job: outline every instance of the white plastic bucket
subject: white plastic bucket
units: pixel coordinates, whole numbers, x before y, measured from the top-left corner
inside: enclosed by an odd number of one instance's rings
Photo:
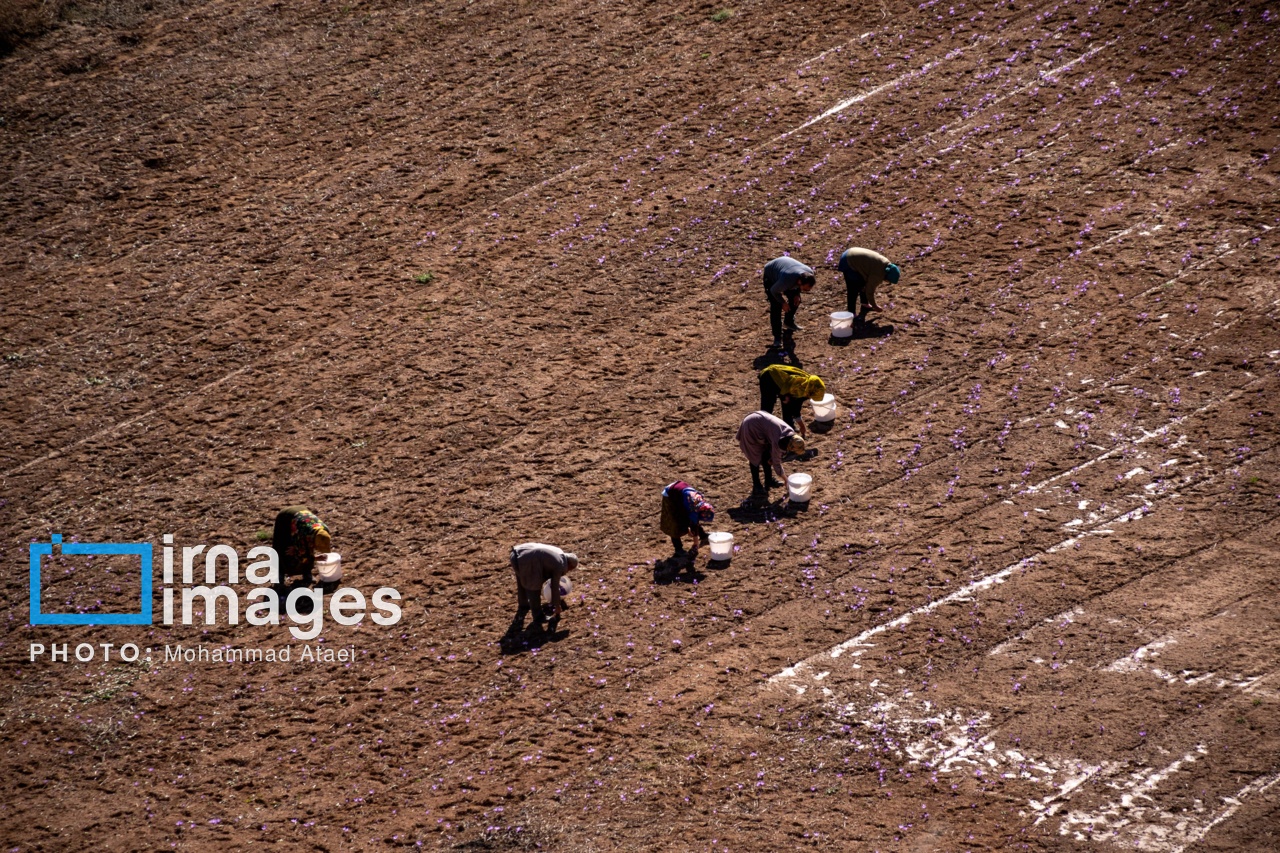
[[[830,422],[836,417],[837,409],[837,405],[834,396],[830,394],[826,394],[822,399],[817,401],[811,400],[811,404],[815,421],[820,422]]]
[[[572,591],[573,586],[571,580],[566,576],[561,576],[559,584],[560,594],[562,599],[566,598]],[[552,600],[551,580],[549,578],[542,587],[541,596],[543,603],[549,605]]]
[[[812,484],[812,476],[804,473],[795,473],[788,476],[787,481],[789,492],[789,498],[792,502],[799,503],[805,503],[810,500]]]
[[[316,554],[314,568],[318,580],[323,583],[332,583],[342,580],[341,555],[335,552]]]
[[[855,315],[851,312],[846,311],[832,312],[830,316],[831,330],[832,335],[840,338],[851,337],[853,333],[853,323]]]
[[[733,534],[726,532],[710,532],[708,536],[711,560],[727,561],[731,559],[734,539]]]

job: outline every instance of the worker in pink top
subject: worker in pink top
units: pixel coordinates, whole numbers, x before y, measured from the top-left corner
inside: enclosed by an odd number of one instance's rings
[[[750,465],[753,484],[752,497],[766,497],[769,489],[783,486],[783,482],[773,477],[774,471],[782,481],[786,476],[781,457],[787,452],[802,454],[805,450],[805,440],[782,420],[767,412],[757,411],[745,416],[737,432],[737,440]],[[764,471],[764,481],[760,480],[762,467]]]

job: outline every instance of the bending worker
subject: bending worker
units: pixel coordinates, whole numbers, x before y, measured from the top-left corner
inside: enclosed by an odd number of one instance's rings
[[[280,511],[275,520],[272,539],[272,548],[278,555],[280,574],[278,587],[282,589],[287,576],[301,574],[303,585],[309,587],[313,581],[312,576],[317,553],[329,553],[332,543],[330,531],[320,518],[304,506],[291,506]]]
[[[798,430],[802,437],[807,437],[807,430],[801,416],[803,402],[806,398],[819,401],[826,395],[826,387],[821,379],[798,368],[783,364],[774,364],[766,367],[759,373],[760,410],[772,413],[777,402],[781,400],[782,420],[792,428]]]
[[[753,484],[752,497],[767,496],[767,489],[781,487],[786,476],[781,460],[786,451],[801,455],[805,449],[805,440],[783,421],[768,412],[757,411],[745,416],[737,432],[737,440],[750,465]],[[761,483],[761,470],[763,466],[765,479]],[[775,471],[781,480],[773,478]]]
[[[695,558],[699,544],[708,544],[708,534],[703,526],[714,521],[715,509],[699,491],[683,481],[677,481],[663,488],[660,519],[661,530],[671,538],[676,556],[682,556],[685,552],[681,539],[686,533],[697,536],[689,551],[690,558]]]
[[[525,614],[532,610],[535,615],[530,627],[540,627],[547,617],[541,605],[541,591],[545,582],[550,581],[551,600],[550,605],[549,630],[555,632],[564,605],[560,591],[560,579],[564,574],[578,566],[578,556],[551,545],[531,542],[514,546],[510,553],[510,564],[517,581],[517,613],[509,631],[514,634],[522,628]]]
[[[809,293],[816,281],[814,269],[790,257],[784,256],[768,262],[764,268],[763,281],[769,304],[771,329],[773,336],[773,349],[783,348],[783,313],[785,304],[785,323],[788,331],[800,330],[794,319],[803,293]]]
[[[847,298],[847,311],[856,314],[860,323],[868,312],[882,310],[876,301],[876,292],[881,283],[897,284],[900,279],[900,269],[881,254],[868,249],[854,247],[847,250],[842,254],[837,268],[844,276]],[[859,299],[862,303],[860,313],[857,306]]]

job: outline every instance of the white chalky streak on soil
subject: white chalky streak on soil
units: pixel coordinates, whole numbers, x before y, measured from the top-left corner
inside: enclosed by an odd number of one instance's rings
[[[1135,771],[1125,780],[1107,781],[1105,785],[1119,792],[1119,796],[1100,806],[1092,812],[1073,810],[1065,815],[1059,827],[1059,834],[1084,841],[1096,830],[1121,833],[1121,838],[1112,838],[1118,843],[1144,850],[1168,850],[1170,843],[1167,839],[1170,834],[1178,831],[1179,817],[1156,807],[1150,794],[1172,775],[1207,754],[1204,744],[1198,744],[1194,750],[1161,769]],[[1047,812],[1036,820],[1037,825],[1051,813]]]
[[[1277,691],[1261,688],[1262,684],[1275,680],[1280,672],[1271,672],[1252,680],[1252,682],[1243,688],[1243,692],[1248,693],[1257,693],[1268,696],[1275,696]]]
[[[1067,814],[1059,830],[1061,836],[1071,835],[1077,840],[1088,840],[1090,836],[1084,829],[1100,828],[1109,832],[1109,839],[1119,846],[1158,853],[1181,853],[1189,846],[1203,840],[1212,829],[1231,817],[1249,797],[1264,793],[1280,782],[1280,773],[1261,778],[1239,790],[1235,795],[1222,797],[1226,806],[1202,824],[1194,825],[1185,812],[1176,814],[1145,804],[1154,802],[1148,794],[1184,765],[1192,763],[1208,752],[1204,745],[1197,745],[1195,753],[1190,753],[1163,769],[1146,775],[1135,773],[1127,783],[1109,785],[1123,792],[1119,798],[1110,802],[1093,814],[1077,811]]]
[[[887,623],[875,626],[852,638],[781,671],[768,679],[768,683],[774,684],[792,679],[812,669],[814,662],[824,658],[836,659],[847,651],[866,644],[867,640],[889,629],[904,626],[915,617],[929,613],[947,604],[966,599],[974,593],[1001,583],[1015,572],[1033,565],[1042,557],[1072,546],[1088,535],[1110,533],[1112,529],[1103,525],[1124,523],[1140,517],[1150,511],[1152,505],[1145,500],[1141,506],[1108,521],[1097,521],[1094,527],[1015,563],[998,572],[984,577],[949,595],[917,608]],[[1128,444],[1135,445],[1165,434],[1173,427],[1220,404],[1230,401],[1243,394],[1243,390],[1237,389],[1216,400],[1212,400],[1195,410],[1151,431],[1143,430],[1143,434]],[[1119,453],[1123,447],[1118,446],[1082,464],[1027,488],[1024,493],[1034,493],[1061,479]],[[807,690],[803,685],[791,685],[800,695]]]
[[[1034,810],[1040,813],[1035,822],[1035,826],[1055,813],[1065,800],[1069,798],[1081,785],[1108,767],[1104,765],[1085,765],[1075,776],[1070,776],[1060,785],[1055,793],[1041,800],[1035,800],[1029,801],[1029,806]]]
[[[1130,672],[1147,668],[1151,660],[1158,656],[1161,650],[1168,646],[1176,644],[1178,639],[1171,634],[1158,639],[1111,663],[1103,668],[1104,671],[1119,672]]]
[[[913,78],[924,75],[944,62],[955,58],[963,53],[964,48],[956,48],[949,52],[940,60],[926,64],[919,69],[912,71],[872,89],[849,98],[797,127],[770,140],[770,144],[779,141],[843,111],[849,107]],[[1016,95],[1045,80],[1049,80],[1098,53],[1114,45],[1120,38],[1116,37],[1105,44],[1091,49],[1075,59],[1048,71],[1040,72],[1037,80],[1016,87],[1005,95],[996,99],[985,106],[985,110],[1009,97]],[[952,147],[938,151],[938,156],[950,152]],[[926,135],[925,140],[934,135],[931,133]]]
[[[1058,834],[1081,840],[1102,840],[1090,833],[1107,832],[1108,839],[1127,847],[1158,853],[1178,853],[1232,815],[1245,797],[1266,791],[1280,780],[1280,774],[1249,785],[1234,796],[1222,798],[1229,806],[1202,824],[1192,825],[1186,812],[1176,814],[1157,807],[1151,794],[1173,776],[1209,753],[1205,745],[1197,744],[1194,750],[1160,768],[1143,768],[1121,777],[1125,764],[1117,762],[1088,763],[1064,756],[1033,756],[1016,749],[1000,749],[994,741],[998,729],[988,728],[989,714],[970,714],[959,710],[936,712],[924,701],[924,716],[917,716],[876,690],[872,694],[880,699],[865,709],[856,703],[834,705],[837,718],[852,719],[871,732],[888,733],[888,743],[904,757],[941,774],[973,769],[975,773],[994,772],[1002,778],[1024,780],[1049,786],[1054,790],[1041,799],[1028,800],[1028,807],[1035,813],[1034,826],[1054,817],[1084,784],[1094,780],[1118,793],[1095,810],[1075,809],[1062,816]],[[924,727],[930,736],[907,742],[905,736]]]
[[[1114,234],[1106,240],[1087,249],[1087,253],[1093,253],[1123,238],[1138,229],[1147,228],[1146,222],[1141,222]],[[1157,224],[1146,230],[1139,231],[1139,236],[1152,236],[1163,228],[1162,224]]]
[[[1014,749],[1000,749],[994,742],[998,729],[985,727],[990,719],[988,714],[971,714],[958,710],[936,712],[924,701],[924,715],[916,717],[877,690],[872,693],[881,699],[865,709],[859,703],[835,704],[837,718],[853,719],[871,732],[889,732],[894,749],[908,759],[943,774],[972,768],[1051,787],[1052,794],[1028,801],[1036,826],[1055,816],[1084,784],[1093,780],[1118,793],[1095,810],[1075,809],[1062,816],[1058,834],[1081,840],[1103,840],[1090,834],[1105,831],[1108,839],[1128,848],[1161,853],[1179,853],[1231,816],[1247,797],[1265,792],[1280,781],[1280,773],[1255,782],[1232,796],[1222,798],[1228,806],[1200,825],[1193,825],[1186,812],[1175,813],[1157,807],[1151,794],[1174,775],[1208,754],[1207,746],[1198,743],[1192,751],[1161,768],[1143,768],[1120,777],[1125,765],[1117,761],[1092,764],[1063,756],[1033,756]],[[921,728],[929,728],[930,736],[906,743],[904,736]]]
[[[1234,797],[1223,799],[1229,805],[1204,825],[1189,832],[1184,843],[1172,849],[1169,853],[1182,853],[1188,846],[1201,840],[1215,827],[1232,816],[1248,797],[1264,793],[1280,781],[1280,772],[1254,782],[1238,791]]]
[[[1249,676],[1239,673],[1221,676],[1212,671],[1181,670],[1173,673],[1157,665],[1157,659],[1166,648],[1178,644],[1180,636],[1194,635],[1204,630],[1216,619],[1235,619],[1234,614],[1229,610],[1217,614],[1204,622],[1162,636],[1105,666],[1100,667],[1101,671],[1123,673],[1145,673],[1171,684],[1197,685],[1208,682],[1210,686],[1220,690],[1230,688],[1248,692],[1259,682],[1269,676]]]
[[[1114,762],[1090,764],[1069,757],[1028,755],[1015,748],[1000,749],[994,741],[999,728],[988,728],[990,714],[971,714],[958,709],[933,713],[931,703],[924,702],[925,717],[913,717],[893,700],[885,698],[864,709],[853,703],[836,706],[836,717],[856,720],[863,727],[874,732],[891,731],[897,744],[913,731],[927,727],[929,736],[895,747],[904,757],[939,773],[961,772],[970,767],[979,772],[992,772],[1005,779],[1020,779],[1049,786],[1055,790],[1042,799],[1029,801],[1029,807],[1041,814],[1040,820],[1055,813],[1077,788],[1099,774],[1108,775],[1115,773],[1122,765]]]
[[[1243,390],[1237,389],[1220,399],[1212,400],[1194,411],[1176,418],[1152,431],[1142,430],[1142,435],[1123,445],[1115,447],[1076,466],[1025,488],[1020,494],[1035,494],[1048,486],[1071,476],[1096,464],[1119,454],[1125,446],[1141,444],[1152,438],[1162,437],[1174,427],[1195,416],[1201,414],[1218,405],[1231,401],[1244,394]]]
[[[872,37],[875,32],[866,32],[857,38],[835,47],[823,51],[817,55],[801,63],[799,68],[804,68],[821,60],[830,54],[837,52]]]
[[[927,63],[920,68],[906,73],[894,79],[872,89],[849,98],[797,127],[783,133],[771,140],[770,144],[782,140],[819,122],[843,111],[847,108],[916,77],[923,76],[943,63],[959,56],[963,53],[963,49],[958,48],[949,52],[940,60]]]
[[[1068,610],[1042,620],[1041,625],[1057,624],[1061,625],[1074,622],[1076,617],[1083,615],[1084,609],[1080,606],[1076,606]],[[998,645],[988,652],[988,656],[998,656],[1006,653],[1009,648],[1015,644],[1024,640],[1029,631],[1024,631]]]
[[[1114,45],[1120,38],[1116,37],[1105,44],[1091,50],[1057,68],[1045,72],[1041,72],[1037,78],[1012,89],[1004,95],[998,97],[986,104],[983,110],[988,110],[1009,98],[1018,95],[1067,70],[1077,64],[1089,58],[1098,52]],[[954,150],[958,146],[950,146],[939,151],[931,158],[926,159],[926,163]],[[948,129],[947,133],[952,133],[964,126],[960,125],[953,129]],[[929,133],[921,141],[926,141],[932,137],[933,133]],[[1066,138],[1065,134],[1059,140]]]
[[[999,571],[972,582],[954,593],[930,602],[888,622],[873,627],[856,636],[781,671],[768,679],[768,683],[773,684],[792,679],[812,669],[816,661],[826,658],[838,658],[847,651],[865,645],[869,639],[885,631],[907,625],[916,617],[930,613],[944,605],[966,600],[973,594],[1001,583],[1016,572],[1033,566],[1045,555],[1052,554],[1073,546],[1087,536],[1100,531],[1090,530],[1064,540],[1038,553],[1022,559]],[[1140,507],[1100,523],[1105,524],[1120,524],[1143,517],[1150,509],[1151,505],[1144,502]],[[799,685],[792,685],[800,694],[806,689]]]
[[[1098,53],[1111,47],[1119,41],[1119,37],[1117,36],[1106,43],[1090,49],[1080,56],[1058,67],[1040,74],[1041,80],[1049,80],[1078,64],[1090,58]]]

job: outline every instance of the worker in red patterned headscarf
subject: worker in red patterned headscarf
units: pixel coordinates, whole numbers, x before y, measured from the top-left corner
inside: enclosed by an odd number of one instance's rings
[[[684,555],[685,551],[681,539],[687,533],[697,537],[688,552],[691,559],[696,555],[699,544],[708,544],[708,535],[703,525],[712,523],[715,509],[699,491],[683,481],[675,481],[663,489],[662,496],[660,526],[663,532],[671,538],[677,557]]]

